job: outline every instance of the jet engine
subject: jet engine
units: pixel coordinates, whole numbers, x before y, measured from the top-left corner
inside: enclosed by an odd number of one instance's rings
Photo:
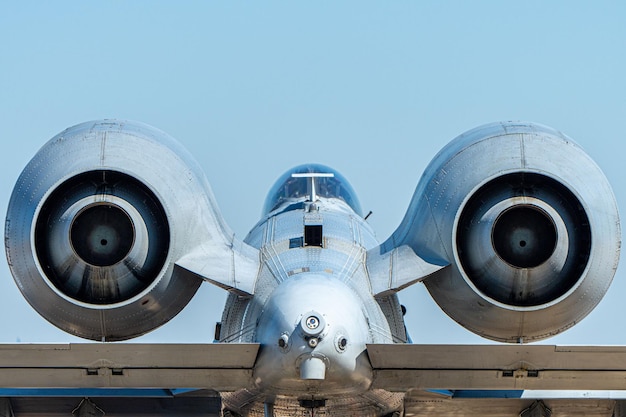
[[[424,260],[440,265],[451,264],[423,281],[431,296],[450,317],[474,333],[493,340],[518,343],[538,340],[557,334],[579,322],[597,305],[609,287],[617,267],[620,248],[620,228],[616,201],[607,179],[587,154],[569,138],[554,130],[537,124],[508,122],[485,125],[467,132],[449,143],[431,162],[420,181],[405,218],[391,239],[398,246],[406,243]]]
[[[64,131],[45,144],[24,169],[12,193],[7,213],[5,240],[8,262],[17,285],[30,304],[48,321],[71,334],[94,340],[111,341],[127,339],[146,333],[171,319],[188,303],[202,282],[197,276],[175,265],[175,261],[191,251],[203,239],[216,237],[215,230],[223,232],[221,238],[228,234],[213,199],[209,184],[191,155],[176,141],[161,131],[140,123],[105,120],[80,124]]]

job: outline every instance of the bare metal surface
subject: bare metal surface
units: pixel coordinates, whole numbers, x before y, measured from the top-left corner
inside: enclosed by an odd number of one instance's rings
[[[198,277],[225,281],[225,286],[230,285],[235,266],[246,276],[254,277],[258,260],[254,249],[233,239],[233,235],[224,222],[202,169],[181,144],[162,131],[141,123],[117,120],[101,120],[79,124],[67,129],[48,141],[25,167],[14,188],[7,211],[5,234],[7,260],[18,287],[32,306],[51,323],[72,334],[97,341],[113,341],[136,337],[164,324],[186,306],[202,281]],[[115,239],[74,239],[82,231],[91,236],[89,228],[74,228],[75,221],[95,205],[105,204],[127,213],[134,223],[134,241],[127,255],[123,252],[104,266],[93,265],[91,257],[83,258],[84,249],[73,251],[71,241],[88,242],[106,252]],[[120,227],[110,224],[94,224],[95,235],[103,231],[112,238]],[[127,294],[122,290],[137,277],[140,289]],[[206,253],[207,248],[213,248],[213,255],[199,261],[193,256]],[[147,256],[155,243],[169,249]],[[93,296],[91,289],[101,289],[107,298]],[[111,177],[121,177],[129,181],[109,183]],[[184,268],[174,268],[175,262],[185,258]],[[34,226],[42,219],[39,240]],[[162,210],[167,221],[151,215]],[[105,302],[110,295],[119,296],[112,301]],[[152,201],[148,207],[142,204],[147,200]]]
[[[417,255],[433,263],[451,263],[453,267],[443,269],[423,281],[431,295],[443,310],[457,322],[476,334],[495,340],[510,342],[539,340],[560,333],[581,320],[596,306],[607,290],[617,267],[620,249],[620,225],[616,201],[606,177],[591,158],[568,137],[549,127],[527,122],[502,122],[484,125],[463,133],[443,148],[426,168],[400,226],[382,246],[384,253],[402,245],[410,246]],[[544,254],[546,262],[526,268],[513,267],[506,261],[514,259],[495,250],[491,238],[501,215],[513,209],[518,215],[525,206],[540,210],[557,229],[555,252]],[[539,236],[529,232],[535,239],[519,238],[520,245],[539,250]],[[589,226],[591,245],[574,234],[585,225]],[[546,181],[527,181],[532,176]],[[510,182],[515,176],[522,180]]]
[[[530,346],[520,343],[552,336],[574,325],[594,308],[608,289],[619,260],[620,229],[616,203],[607,180],[592,160],[567,137],[550,128],[532,123],[491,123],[466,132],[442,149],[425,170],[401,225],[383,245],[361,214],[356,195],[345,179],[329,167],[312,164],[294,168],[279,179],[267,198],[270,204],[244,241],[238,240],[224,222],[202,169],[179,143],[160,130],[136,122],[101,120],[73,126],[47,142],[24,169],[13,191],[5,225],[7,259],[17,285],[31,305],[51,323],[72,334],[97,341],[130,339],[164,324],[183,309],[203,280],[229,292],[216,339],[224,343],[211,345],[95,344],[0,346],[0,388],[35,388],[96,390],[96,396],[120,387],[141,396],[139,389],[199,389],[197,398],[219,396],[222,407],[245,417],[263,416],[271,403],[276,416],[309,413],[331,417],[379,417],[400,413],[406,392],[407,414],[463,415],[468,410],[483,414],[535,413],[531,403],[517,399],[488,411],[483,403],[455,397],[425,396],[423,390],[626,390],[626,348]],[[439,346],[392,344],[408,340],[396,292],[422,280],[439,306],[461,325],[486,338],[521,344],[505,346]],[[562,402],[545,406],[574,415],[594,403],[577,400]],[[155,413],[174,407],[194,406],[171,396],[160,407],[150,403]],[[86,402],[109,414],[121,401],[110,399],[108,404]],[[596,409],[610,409],[614,402],[597,398]],[[307,172],[304,182],[295,173]]]
[[[521,345],[397,345],[368,345],[368,354],[374,370],[374,387],[385,387],[390,390],[405,391],[412,389],[450,389],[497,390],[520,389],[533,390],[626,390],[626,347],[575,346]]]
[[[201,388],[216,391],[228,391],[251,385],[251,373],[259,348],[257,344],[238,344],[234,345],[216,344],[67,344],[63,345],[0,345],[0,387],[7,388],[89,388],[93,387],[108,388]]]

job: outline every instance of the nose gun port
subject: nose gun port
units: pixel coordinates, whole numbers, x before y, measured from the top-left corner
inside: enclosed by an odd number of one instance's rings
[[[323,315],[315,311],[310,311],[303,315],[300,321],[300,327],[307,344],[311,349],[315,349],[320,341],[320,337],[326,328],[326,322]],[[315,354],[301,358],[300,367],[300,380],[325,380],[326,368],[325,358]]]
[[[324,380],[326,371],[326,364],[322,358],[314,356],[312,356],[303,360],[300,365],[300,379],[305,380]]]

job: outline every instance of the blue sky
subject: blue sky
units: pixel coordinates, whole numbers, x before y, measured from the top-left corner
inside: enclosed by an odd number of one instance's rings
[[[540,1],[511,2],[493,1],[382,2],[366,1],[318,2],[98,1],[30,2],[3,2],[0,6],[0,138],[3,147],[0,166],[0,215],[3,219],[13,185],[25,164],[47,140],[68,126],[92,119],[115,118],[139,120],[165,130],[188,147],[204,167],[226,221],[241,239],[258,220],[265,195],[277,177],[290,167],[310,161],[330,165],[347,177],[355,188],[380,240],[386,239],[401,221],[421,173],[435,153],[454,137],[475,126],[497,120],[527,120],[547,124],[571,136],[597,161],[613,186],[621,210],[626,206],[626,183],[622,176],[626,111],[626,2]],[[42,320],[21,297],[2,258],[0,268],[0,342],[77,341]],[[546,343],[577,344],[625,344],[623,295],[626,291],[626,270],[621,267],[606,298],[581,324]],[[401,292],[413,340],[430,343],[482,343],[439,310],[422,286]],[[224,297],[220,291],[205,284],[190,305],[174,320],[139,341],[210,342]]]

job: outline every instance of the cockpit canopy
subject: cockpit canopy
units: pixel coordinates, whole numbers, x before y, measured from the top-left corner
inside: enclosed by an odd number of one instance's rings
[[[362,216],[361,206],[352,187],[343,176],[336,171],[324,165],[318,164],[304,164],[293,168],[282,175],[276,182],[271,189],[266,199],[263,210],[263,216],[276,209],[283,204],[290,201],[296,202],[309,200],[314,193],[317,197],[328,198],[337,198],[342,200],[350,206],[358,215]],[[320,176],[305,176],[307,174],[320,174]],[[311,186],[315,186],[312,193]],[[304,176],[298,176],[298,174],[305,174]]]

